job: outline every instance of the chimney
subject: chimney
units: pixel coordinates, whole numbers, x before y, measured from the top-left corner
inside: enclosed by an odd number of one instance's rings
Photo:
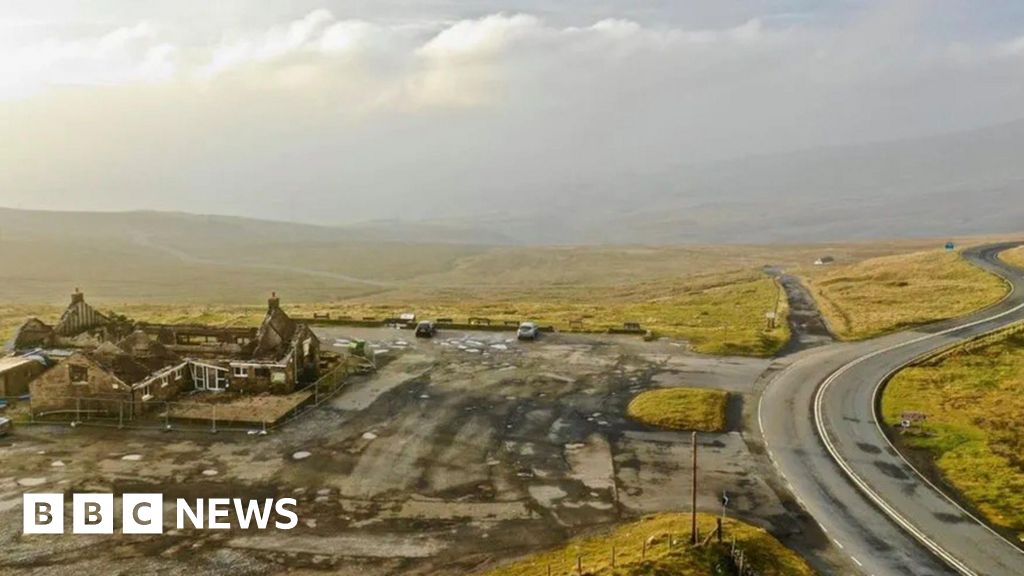
[[[84,294],[76,287],[74,292],[71,295],[71,303],[72,305],[84,302]]]
[[[277,298],[276,292],[272,292],[272,296],[268,300],[268,311],[280,308],[280,300],[278,296]]]

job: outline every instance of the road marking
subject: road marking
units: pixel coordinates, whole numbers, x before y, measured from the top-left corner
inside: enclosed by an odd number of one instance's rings
[[[851,555],[850,557],[853,561],[853,562],[857,564],[858,567],[863,567],[863,565],[855,556]]]
[[[833,541],[840,549],[844,549],[845,548],[841,542],[834,538],[833,537]]]
[[[886,514],[895,522],[948,564],[966,576],[978,576],[975,572],[942,548],[907,520],[885,501],[856,474],[839,453],[828,434],[822,414],[822,408],[824,393],[832,383],[849,370],[867,360],[898,349],[1000,319],[1024,308],[1024,302],[1006,311],[984,318],[935,333],[925,335],[881,349],[860,357],[844,365],[830,375],[822,384],[815,395],[814,406],[814,417],[818,432],[830,455],[856,486]],[[1008,544],[1007,540],[972,515],[968,514],[975,521]],[[1004,276],[1004,280],[1010,285],[1010,292],[1000,302],[1004,302],[1013,295],[1015,288]],[[961,510],[964,510],[940,490],[939,493]],[[934,488],[932,484],[911,466],[925,482]],[[1011,548],[1021,551],[1010,542]],[[881,430],[876,416],[876,426]],[[906,366],[907,362],[892,373]]]

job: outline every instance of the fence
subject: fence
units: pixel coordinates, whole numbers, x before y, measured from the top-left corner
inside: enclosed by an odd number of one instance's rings
[[[343,388],[347,378],[355,371],[356,362],[346,359],[314,382],[290,394],[284,395],[238,396],[224,402],[218,396],[208,396],[209,402],[169,401],[152,400],[139,402],[113,397],[47,397],[46,402],[50,408],[44,411],[34,410],[28,397],[0,398],[5,410],[0,413],[18,424],[44,424],[67,423],[73,426],[94,426],[121,429],[175,430],[221,432],[244,432],[250,434],[263,434],[292,422],[329,400]]]
[[[729,543],[725,542],[723,522],[719,518],[715,526],[701,542],[698,536],[696,544],[692,535],[680,536],[669,534],[652,535],[640,540],[640,545],[631,552],[619,549],[615,542],[611,543],[606,556],[576,554],[574,558],[560,565],[547,563],[539,576],[584,576],[606,571],[608,567],[613,571],[621,566],[623,560],[636,560],[632,558],[639,552],[639,561],[644,562],[653,559],[658,552],[658,547],[662,546],[662,557],[681,552],[685,547],[709,549],[713,549],[721,555],[721,561],[725,563],[726,573],[732,576],[760,576],[760,572],[752,566],[751,561],[743,547],[733,537]]]

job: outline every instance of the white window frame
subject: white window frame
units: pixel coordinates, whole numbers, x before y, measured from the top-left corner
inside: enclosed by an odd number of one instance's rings
[[[232,373],[233,377],[238,378],[248,378],[249,367],[245,366],[232,366]]]
[[[142,393],[141,398],[143,402],[148,401],[153,398],[151,386],[152,381],[151,381],[144,384],[139,388]]]

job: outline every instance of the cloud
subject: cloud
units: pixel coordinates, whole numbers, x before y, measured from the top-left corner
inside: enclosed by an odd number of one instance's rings
[[[153,25],[148,22],[140,22],[133,25],[116,28],[103,35],[66,40],[57,38],[48,38],[32,44],[8,50],[5,56],[0,56],[0,99],[27,97],[49,89],[71,86],[107,86],[124,84],[161,82],[173,78],[177,71],[176,46],[162,41]]]
[[[553,19],[549,14],[496,12],[477,17],[350,18],[328,10],[314,10],[288,18],[229,28],[209,23],[191,30],[155,18],[123,25],[57,31],[42,24],[25,27],[18,43],[0,46],[0,149],[16,151],[0,156],[0,204],[163,208],[273,216],[322,221],[384,217],[396,211],[438,214],[528,206],[565,198],[603,201],[622,193],[609,182],[709,160],[966,128],[1024,116],[1024,78],[1020,30],[972,37],[948,30],[945,19],[974,13],[969,5],[961,13],[933,10],[928,3],[870,4],[826,19],[815,13],[791,17],[731,13],[687,27],[674,20],[607,14]],[[53,155],[63,158],[61,171],[48,170]]]

